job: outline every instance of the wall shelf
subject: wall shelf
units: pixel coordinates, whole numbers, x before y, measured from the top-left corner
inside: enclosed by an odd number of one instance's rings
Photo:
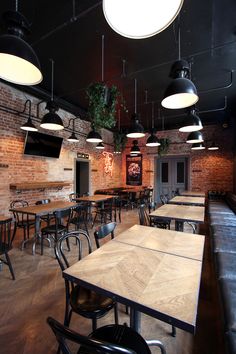
[[[14,183],[10,184],[10,189],[18,191],[24,190],[39,189],[54,188],[61,189],[65,186],[68,186],[72,184],[69,182],[62,181],[48,182],[44,181],[46,182],[32,182],[30,183],[26,182],[18,183]]]

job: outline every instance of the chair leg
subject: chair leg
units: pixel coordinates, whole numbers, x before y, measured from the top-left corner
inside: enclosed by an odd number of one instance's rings
[[[176,329],[172,324],[172,330],[171,335],[174,337],[176,337]]]
[[[95,331],[97,328],[97,318],[95,317],[93,318],[92,319],[92,331]]]
[[[15,277],[12,265],[10,259],[9,255],[7,254],[9,253],[5,253],[5,255],[7,263],[8,266],[13,279],[14,281],[15,279]]]
[[[118,315],[118,310],[117,303],[115,303],[114,308],[114,312],[115,324],[118,325],[119,324]]]

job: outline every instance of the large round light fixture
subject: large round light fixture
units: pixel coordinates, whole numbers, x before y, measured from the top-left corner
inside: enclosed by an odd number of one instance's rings
[[[189,63],[185,60],[177,60],[172,66],[170,76],[174,79],[167,88],[165,92],[164,97],[161,103],[162,106],[169,109],[180,109],[192,106],[196,103],[199,99],[196,88],[192,81],[187,78],[189,74]]]
[[[89,132],[86,138],[86,141],[92,143],[98,143],[102,142],[102,138],[100,134],[94,130],[93,130]]]
[[[43,129],[52,130],[63,130],[64,128],[63,122],[59,115],[55,113],[58,109],[58,108],[54,101],[49,101],[48,103],[47,101],[46,109],[50,111],[48,113],[44,115],[40,124],[40,125]]]
[[[40,67],[39,61],[36,54],[32,48],[22,37],[29,32],[29,25],[25,17],[18,12],[13,11],[9,11],[3,14],[3,20],[8,30],[8,34],[5,34],[0,37],[0,78],[13,83],[21,85],[35,85],[41,82],[43,78]]]
[[[193,144],[196,143],[202,143],[204,140],[201,132],[199,131],[194,131],[196,132],[192,132],[188,135],[187,140],[186,142],[189,143]]]
[[[136,114],[134,114],[132,118],[132,125],[129,131],[126,135],[128,138],[132,138],[135,139],[144,137],[145,135],[143,126],[140,124]]]
[[[196,114],[195,108],[191,108],[188,113],[184,120],[183,126],[180,129],[179,127],[179,131],[184,132],[189,132],[198,131],[202,129],[203,129],[203,127],[200,119]]]
[[[153,36],[167,28],[174,20],[182,8],[183,0],[163,0],[165,1],[156,0],[103,0],[103,11],[106,19],[111,28],[119,34],[127,38],[138,39],[147,38]]]

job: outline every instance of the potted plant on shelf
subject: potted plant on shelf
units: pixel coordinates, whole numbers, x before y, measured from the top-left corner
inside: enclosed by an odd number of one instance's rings
[[[161,156],[165,155],[168,151],[170,143],[170,140],[167,138],[162,138],[160,139],[159,140],[159,141],[161,145],[159,146],[158,147],[158,155]]]
[[[97,82],[89,85],[86,91],[89,100],[88,113],[90,117],[93,126],[95,130],[99,130],[101,128],[108,128],[110,129],[115,127],[116,121],[115,117],[116,111],[116,107],[118,99],[121,95],[116,86],[109,87],[103,83]]]

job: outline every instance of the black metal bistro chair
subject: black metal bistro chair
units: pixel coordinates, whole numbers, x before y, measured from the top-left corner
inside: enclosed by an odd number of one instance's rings
[[[15,277],[13,268],[8,253],[12,248],[12,243],[14,235],[14,233],[12,236],[11,229],[11,224],[12,218],[0,218],[0,256],[4,255],[5,259],[0,258],[0,261],[7,265],[8,265],[10,272],[12,276],[13,280],[15,280]]]
[[[65,279],[66,303],[64,322],[65,325],[69,326],[72,314],[74,312],[82,316],[92,320],[92,327],[94,331],[97,326],[97,320],[105,315],[113,308],[115,317],[115,323],[118,324],[118,316],[116,303],[112,299],[78,285],[76,285],[71,281]],[[86,249],[88,254],[92,252],[91,242],[88,234],[83,230],[76,230],[68,233],[62,236],[58,241],[55,248],[55,254],[62,271],[66,270],[70,265],[69,258],[71,261],[71,253],[74,252],[75,257],[74,262],[82,259]],[[66,254],[65,251],[66,247],[65,243],[74,238],[76,242],[71,251]]]
[[[117,354],[151,354],[148,344],[158,346],[161,350],[161,354],[166,354],[165,348],[161,342],[156,340],[149,343],[145,341],[141,335],[132,329],[124,325],[109,325],[101,327],[92,332],[88,337],[80,335],[80,334],[64,326],[54,319],[48,316],[47,322],[54,333],[59,344],[59,349],[61,349],[63,354],[72,354],[68,346],[67,342],[72,342],[77,343],[80,348],[77,353],[80,354],[112,353]]]
[[[19,213],[15,211],[13,213],[15,224],[14,223],[14,228],[13,239],[14,239],[17,229],[23,229],[24,240],[25,242],[28,238],[29,239],[30,228],[36,227],[35,226],[35,218],[33,218],[27,214]],[[29,206],[28,202],[24,200],[15,200],[10,203],[10,208],[12,209],[23,208]]]
[[[53,215],[54,214],[49,214],[41,216],[41,220],[45,221],[47,224],[48,227],[50,223],[50,220],[52,220],[53,216]],[[38,200],[35,204],[35,205],[39,205],[46,204],[50,203],[52,201],[49,199],[41,199],[43,200]]]
[[[139,219],[140,225],[147,226],[151,226],[150,221],[149,215],[148,215],[146,206],[145,204],[141,204],[138,208]]]
[[[95,240],[97,248],[101,247],[100,246],[100,240],[105,238],[110,235],[112,240],[113,238],[114,240],[114,231],[116,227],[116,223],[114,222],[110,222],[110,223],[102,225],[99,227],[97,227],[95,232],[94,233]]]
[[[77,230],[83,228],[88,234],[88,215],[89,211],[88,206],[85,202],[85,204],[82,203],[72,210],[72,213],[69,221],[69,225],[72,224],[74,225],[76,231]]]
[[[96,207],[95,214],[92,224],[92,228],[93,227],[98,217],[101,224],[106,223],[109,221],[112,221],[113,209],[113,198],[110,199],[105,201],[102,207],[100,202]]]

